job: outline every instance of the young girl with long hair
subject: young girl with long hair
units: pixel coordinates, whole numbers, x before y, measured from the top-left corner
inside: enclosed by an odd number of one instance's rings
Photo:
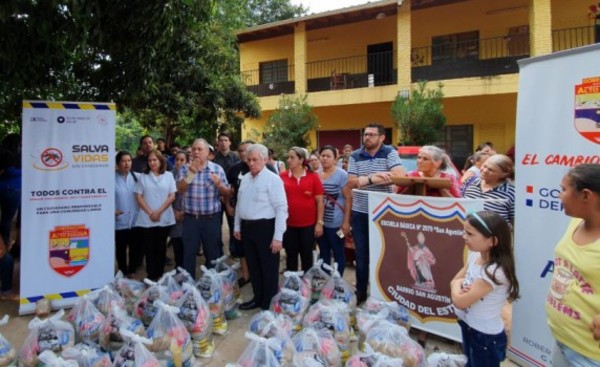
[[[598,271],[600,262],[600,164],[581,164],[571,169],[562,179],[560,198],[566,215],[572,218],[564,234],[555,248],[553,277],[547,297],[545,306],[549,327],[557,343],[552,360],[554,367],[570,366],[574,367],[587,366],[600,366],[600,347],[594,333],[600,337],[600,317],[594,323],[594,316],[600,314],[600,272]]]
[[[511,235],[508,223],[497,213],[490,211],[481,211],[467,215],[464,225],[464,239],[469,250],[467,263],[456,275],[451,282],[451,296],[462,334],[464,354],[468,357],[467,367],[488,366],[486,367],[500,366],[500,362],[505,359],[507,340],[501,313],[506,300],[513,301],[519,297],[519,285],[516,277]]]

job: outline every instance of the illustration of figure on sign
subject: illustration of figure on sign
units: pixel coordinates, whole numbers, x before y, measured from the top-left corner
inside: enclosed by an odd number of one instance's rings
[[[417,243],[412,246],[405,231],[400,235],[405,239],[407,247],[407,266],[412,277],[415,282],[415,287],[427,291],[435,291],[435,284],[431,270],[431,266],[436,264],[436,260],[433,254],[425,243],[425,236],[422,231],[417,233]]]

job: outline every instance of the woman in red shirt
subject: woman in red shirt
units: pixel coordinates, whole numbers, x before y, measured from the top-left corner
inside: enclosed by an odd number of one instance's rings
[[[283,180],[288,204],[288,210],[287,229],[283,238],[283,246],[286,252],[286,267],[288,271],[298,271],[298,255],[300,255],[302,270],[306,272],[312,267],[313,263],[312,253],[316,236],[320,237],[323,232],[323,217],[324,211],[323,194],[324,190],[318,174],[314,173],[308,165],[308,150],[298,147],[292,147],[288,153],[288,170],[281,173],[280,176]]]

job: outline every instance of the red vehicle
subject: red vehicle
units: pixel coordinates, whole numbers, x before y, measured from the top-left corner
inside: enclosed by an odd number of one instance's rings
[[[405,172],[415,171],[417,167],[416,159],[421,146],[400,146],[396,149],[402,161]],[[444,172],[455,175],[459,180],[462,176],[459,169],[451,162],[450,168],[448,166]]]

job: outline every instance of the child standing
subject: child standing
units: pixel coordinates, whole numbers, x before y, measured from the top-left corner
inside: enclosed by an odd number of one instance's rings
[[[516,278],[510,228],[505,220],[495,212],[481,211],[467,216],[464,225],[464,238],[469,251],[467,263],[456,275],[451,282],[451,296],[462,334],[464,354],[468,357],[467,367],[487,366],[486,367],[500,366],[500,362],[505,359],[507,339],[501,314],[502,309],[507,299],[510,303],[519,297],[519,286]]]
[[[600,339],[600,318],[596,316],[600,311],[600,272],[598,271],[600,262],[600,164],[582,164],[571,169],[562,179],[560,198],[566,215],[572,218],[563,236],[559,241],[555,249],[553,277],[547,297],[545,307],[549,326],[558,344],[553,356],[553,367],[568,366],[577,367],[584,366],[600,366],[600,347],[594,337],[595,332]]]

